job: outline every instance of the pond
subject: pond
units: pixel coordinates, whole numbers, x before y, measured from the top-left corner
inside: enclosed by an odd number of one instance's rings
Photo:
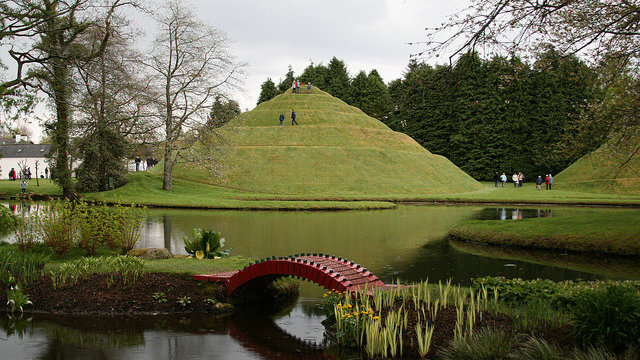
[[[457,223],[470,219],[517,219],[545,216],[561,217],[599,209],[571,208],[490,208],[478,206],[406,206],[393,210],[330,212],[282,212],[214,211],[151,209],[142,225],[143,237],[137,247],[166,247],[176,254],[185,254],[182,238],[191,235],[193,227],[217,229],[227,240],[225,248],[233,248],[232,254],[258,258],[287,255],[304,252],[321,252],[342,256],[365,266],[385,282],[429,280],[433,281],[452,279],[454,283],[469,284],[471,278],[485,275],[559,280],[572,279],[640,279],[640,265],[634,260],[628,259],[489,248],[471,244],[449,243],[446,237],[448,229]],[[211,358],[215,359],[310,358],[359,358],[359,354],[341,353],[336,349],[325,347],[322,320],[318,307],[323,290],[315,284],[301,283],[300,297],[295,302],[279,309],[252,309],[250,314],[238,314],[223,318],[198,317],[182,318],[153,317],[149,318],[86,318],[35,316],[29,320],[10,321],[3,315],[2,324],[5,332],[0,331],[0,352],[12,359],[102,358],[107,359],[188,359]]]

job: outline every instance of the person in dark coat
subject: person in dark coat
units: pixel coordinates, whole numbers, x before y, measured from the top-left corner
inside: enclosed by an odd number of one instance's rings
[[[280,125],[281,127],[284,126],[284,122],[285,118],[282,112],[279,117]]]
[[[293,108],[292,110],[291,116],[292,124],[293,125],[298,125],[297,121],[296,120],[296,114]]]
[[[498,185],[500,181],[500,176],[498,172],[497,171],[494,173],[494,177],[495,187],[498,187]]]

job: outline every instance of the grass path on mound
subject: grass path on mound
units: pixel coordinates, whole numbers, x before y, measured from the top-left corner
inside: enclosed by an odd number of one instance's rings
[[[549,218],[538,218],[519,220],[472,220],[456,226],[449,230],[449,234],[457,240],[479,242],[485,244],[584,252],[598,252],[619,255],[640,255],[640,210],[634,210],[592,209],[583,211],[579,216],[569,216]]]

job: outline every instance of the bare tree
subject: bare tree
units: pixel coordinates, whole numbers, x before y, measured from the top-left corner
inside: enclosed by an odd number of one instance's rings
[[[236,89],[240,82],[241,70],[244,65],[235,61],[228,48],[229,40],[226,34],[199,21],[192,12],[177,0],[169,0],[160,13],[155,16],[159,29],[150,57],[145,62],[153,74],[155,86],[158,90],[158,117],[163,120],[164,158],[163,189],[171,190],[174,164],[182,159],[183,150],[189,149],[202,138],[200,131],[207,120],[210,109],[216,95],[231,89]]]

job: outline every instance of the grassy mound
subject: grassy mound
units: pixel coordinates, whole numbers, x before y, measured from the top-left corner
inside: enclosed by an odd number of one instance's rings
[[[225,178],[211,178],[205,169],[186,164],[176,166],[174,176],[181,179],[217,185],[259,193],[316,196],[381,195],[385,196],[467,192],[481,189],[482,186],[444,157],[432,154],[406,135],[392,131],[386,125],[322,91],[315,88],[311,94],[282,94],[248,112],[242,114],[221,129],[220,136],[230,144],[222,155]],[[292,109],[296,110],[298,126],[291,126],[290,114]],[[278,119],[281,112],[285,115],[285,127],[280,127]]]
[[[623,143],[618,142],[614,145],[607,144],[583,157],[564,170],[556,177],[558,187],[566,190],[588,192],[599,192],[634,195],[640,195],[640,155],[632,143]]]

